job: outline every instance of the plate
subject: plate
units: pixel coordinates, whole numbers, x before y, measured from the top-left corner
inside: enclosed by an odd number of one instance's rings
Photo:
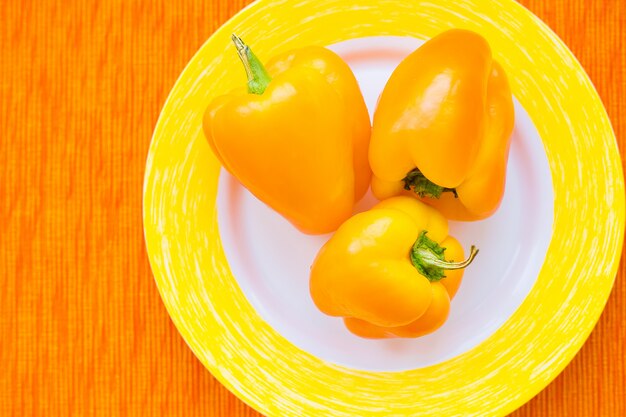
[[[410,2],[406,1],[258,1],[231,19],[204,44],[177,81],[161,113],[150,148],[144,186],[144,226],[149,257],[159,291],[178,330],[199,359],[224,385],[257,410],[269,416],[505,415],[526,402],[552,380],[574,356],[594,327],[610,292],[618,264],[624,230],[624,184],[615,138],[601,101],[580,65],[559,39],[533,15],[513,1]],[[201,115],[212,98],[246,82],[230,40],[231,33],[240,34],[263,60],[288,49],[311,44],[325,45],[339,53],[354,70],[371,113],[387,78],[398,62],[426,39],[452,27],[471,29],[487,37],[495,57],[508,73],[515,98],[516,123],[513,135],[505,196],[499,212],[485,221],[470,223],[451,222],[451,233],[465,243],[480,246],[480,256],[467,272],[446,324],[434,334],[416,340],[364,340],[350,335],[338,320],[318,313],[308,295],[308,269],[317,250],[329,236],[305,236],[256,199],[220,168],[201,133]],[[356,209],[365,210],[374,200],[367,196]]]

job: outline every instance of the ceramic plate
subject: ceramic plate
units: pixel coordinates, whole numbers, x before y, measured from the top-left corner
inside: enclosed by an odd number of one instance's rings
[[[550,382],[573,357],[594,327],[610,292],[618,264],[624,229],[624,191],[621,164],[615,138],[602,103],[582,68],[562,42],[532,14],[511,0],[415,1],[259,0],[226,23],[200,48],[175,85],[158,121],[148,157],[144,194],[144,225],[149,257],[162,298],[179,331],[200,360],[224,385],[257,410],[269,416],[402,416],[505,415],[526,402]],[[308,293],[308,271],[315,254],[329,236],[305,236],[255,198],[219,166],[200,130],[203,111],[213,98],[245,83],[245,76],[230,40],[231,32],[242,36],[263,61],[282,51],[306,45],[324,45],[337,52],[353,68],[371,113],[386,81],[399,61],[429,38],[449,28],[465,28],[481,33],[490,43],[494,56],[508,73],[515,100],[516,123],[512,139],[506,190],[501,209],[487,220],[470,223],[451,222],[451,234],[466,244],[476,244],[482,252],[466,273],[446,324],[433,334],[418,339],[366,340],[350,335],[338,319],[325,316],[316,309]],[[364,210],[375,202],[368,195],[356,209]]]

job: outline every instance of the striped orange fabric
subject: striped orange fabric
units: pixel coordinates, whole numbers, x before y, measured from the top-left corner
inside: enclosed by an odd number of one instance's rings
[[[69,1],[0,1],[0,359],[0,416],[259,416],[220,385],[193,356],[170,321],[153,282],[144,246],[141,212],[144,165],[152,130],[170,88],[193,53],[223,22],[247,4],[248,0]],[[626,416],[626,293],[625,270],[622,264],[611,299],[595,331],[574,361],[549,387],[513,415],[517,417],[566,416]],[[626,138],[626,53],[626,11],[621,0],[525,0],[521,1],[549,24],[573,50],[597,87],[613,123],[623,152]]]

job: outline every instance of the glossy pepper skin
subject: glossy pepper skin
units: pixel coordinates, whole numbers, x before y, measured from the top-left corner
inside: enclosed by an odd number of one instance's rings
[[[449,219],[470,221],[489,217],[499,206],[504,192],[506,169],[511,135],[514,123],[514,111],[511,92],[506,75],[500,65],[492,59],[490,47],[484,38],[474,32],[456,29],[447,31],[431,39],[403,60],[392,74],[381,95],[374,117],[369,157],[373,172],[372,189],[375,196],[380,199],[402,194],[417,196],[438,209]]]
[[[336,54],[322,47],[308,47],[288,52],[274,58],[265,67],[239,38],[232,36],[248,76],[248,91],[241,89],[215,99],[206,110],[203,121],[204,133],[214,153],[224,167],[258,198],[290,221],[304,233],[321,234],[333,231],[352,214],[354,204],[363,196],[369,186],[371,174],[368,161],[368,151],[371,128],[367,109],[356,80],[348,65]]]
[[[356,335],[368,338],[417,337],[433,332],[446,321],[450,307],[450,301],[454,296],[461,282],[464,268],[471,263],[478,251],[473,246],[469,258],[463,262],[464,252],[459,242],[448,234],[448,221],[435,209],[412,197],[398,196],[383,201],[370,210],[356,215],[345,222],[321,249],[312,265],[310,277],[310,293],[315,304],[323,313],[333,316],[344,317],[345,326]]]

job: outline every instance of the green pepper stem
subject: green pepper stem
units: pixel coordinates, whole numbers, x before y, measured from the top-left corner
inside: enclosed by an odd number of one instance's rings
[[[426,236],[427,232],[422,231],[411,249],[410,254],[411,261],[415,268],[424,276],[432,282],[438,281],[445,277],[444,270],[450,270],[463,269],[470,265],[478,253],[478,249],[472,245],[470,249],[470,254],[468,258],[462,262],[446,261],[444,255],[446,248],[441,247],[438,243],[432,240]]]
[[[469,257],[465,260],[461,262],[445,261],[440,260],[429,251],[421,249],[420,253],[422,256],[422,262],[428,263],[430,265],[447,270],[452,270],[463,269],[470,265],[478,253],[478,250],[473,244],[470,249],[470,253]]]
[[[407,174],[403,179],[404,183],[404,189],[409,190],[413,190],[419,197],[440,198],[443,192],[452,192],[457,199],[459,197],[455,188],[448,188],[440,186],[434,183],[427,178],[425,176],[417,167],[409,172]]]
[[[234,34],[232,34],[231,38],[236,47],[238,55],[244,66],[248,80],[248,93],[260,95],[264,92],[271,80],[269,75],[261,62],[252,51],[249,46],[245,44],[241,38]]]

